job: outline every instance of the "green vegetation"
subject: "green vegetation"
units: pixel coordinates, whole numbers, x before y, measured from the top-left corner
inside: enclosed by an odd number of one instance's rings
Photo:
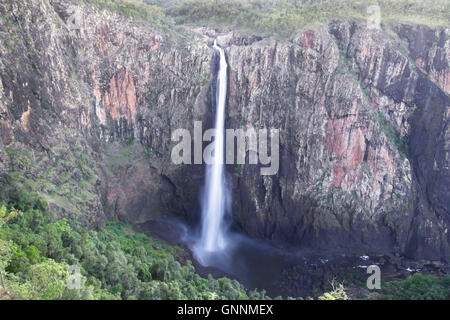
[[[169,18],[165,15],[161,8],[155,5],[151,5],[139,1],[121,0],[117,1],[107,0],[81,0],[87,3],[95,6],[102,9],[107,9],[113,12],[129,17],[137,19],[146,21],[150,21],[157,26],[164,28],[167,28],[171,22]]]
[[[11,217],[10,221],[0,228],[0,269],[4,278],[5,288],[0,290],[0,295],[6,291],[10,298],[20,299],[230,299],[267,298],[264,292],[252,291],[247,294],[243,286],[236,281],[225,278],[214,279],[210,276],[206,279],[197,275],[190,260],[183,265],[175,259],[181,248],[170,246],[132,231],[129,225],[117,222],[107,222],[105,227],[94,230],[90,230],[80,225],[76,219],[69,218],[59,219],[45,209],[46,204],[34,198],[20,204],[13,202],[0,204],[0,218]],[[80,267],[82,289],[68,289],[67,281],[71,275],[68,268],[72,265]],[[19,206],[23,211],[15,210]]]
[[[348,296],[346,292],[345,291],[343,283],[337,284],[333,281],[331,284],[332,288],[333,289],[329,292],[324,293],[323,295],[318,297],[318,300],[348,300]]]
[[[182,0],[178,1],[146,0],[116,0],[80,0],[89,4],[133,18],[152,22],[153,24],[166,30],[173,30],[174,25],[182,25],[207,26],[213,28],[223,28],[284,38],[290,36],[295,32],[318,27],[331,18],[364,19],[370,15],[367,11],[369,6],[377,4],[380,8],[382,22],[408,22],[438,26],[447,26],[450,19],[450,2],[442,0],[435,1],[431,0],[422,1],[418,0],[319,0],[315,1],[283,0],[272,1],[260,0]]]
[[[0,202],[0,274],[2,281],[0,289],[0,297],[16,299],[270,299],[263,291],[253,290],[248,292],[236,281],[225,278],[216,279],[200,277],[189,260],[182,264],[175,258],[182,253],[182,248],[168,245],[139,233],[135,233],[130,226],[124,223],[108,221],[106,226],[91,230],[80,225],[76,218],[64,218],[60,219],[45,209],[47,204],[30,195],[26,198],[21,198],[19,202]],[[440,279],[431,275],[414,274],[405,280],[384,283],[381,299],[424,300],[450,299],[450,275]],[[350,298],[341,283],[331,282],[330,291],[319,296],[318,300],[346,300]],[[79,282],[82,289],[71,289],[68,283],[78,274],[70,272],[69,266],[77,266],[80,272]]]
[[[128,145],[128,147],[124,150],[120,152],[120,157],[127,158],[131,158],[133,154],[133,152],[132,148]]]
[[[316,27],[329,19],[338,17],[355,19],[368,17],[367,9],[371,5],[380,5],[382,22],[396,21],[413,22],[426,24],[447,26],[449,21],[450,3],[443,1],[395,0],[363,1],[337,0],[309,1],[305,3],[293,0],[268,1],[260,0],[188,0],[181,2],[166,9],[167,15],[172,16],[177,24],[184,24],[205,25],[213,27],[231,28],[246,32],[254,32],[267,35],[290,36],[293,32]]]
[[[385,134],[389,141],[393,143],[397,148],[401,157],[404,159],[407,152],[408,147],[407,146],[407,140],[405,137],[401,137],[401,136],[397,129],[393,126],[386,120],[381,112],[377,112],[377,116],[379,124],[384,134]]]
[[[146,154],[148,158],[148,159],[152,159],[153,155],[153,151],[151,147],[147,147],[149,148],[146,148]]]
[[[402,281],[395,281],[389,282],[384,285],[384,295],[381,296],[382,299],[397,300],[450,300],[450,276],[447,276],[440,279],[432,275],[425,275],[417,273]]]
[[[7,210],[8,209],[4,206],[0,207],[0,227],[11,219],[21,213],[19,211],[15,209]]]
[[[127,145],[129,146],[133,144],[135,139],[133,136],[129,136],[131,137],[128,137],[127,141]]]
[[[52,158],[33,151],[27,151],[23,145],[15,144],[5,147],[9,169],[8,176],[0,181],[0,199],[10,199],[19,205],[28,202],[30,197],[35,197],[38,193],[41,198],[67,212],[78,213],[83,206],[95,207],[96,197],[95,182],[98,178],[95,169],[94,160],[85,150],[80,149],[75,142],[71,147],[71,152],[64,151],[62,146],[57,146],[53,149],[56,155]]]

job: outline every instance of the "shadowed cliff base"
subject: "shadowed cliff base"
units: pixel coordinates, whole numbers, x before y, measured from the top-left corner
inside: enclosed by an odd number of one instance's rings
[[[240,233],[232,232],[229,236],[229,246],[226,252],[220,252],[210,259],[211,265],[206,268],[197,262],[190,249],[195,243],[196,236],[194,231],[174,217],[167,220],[158,222],[149,222],[135,226],[136,230],[175,245],[183,246],[186,250],[180,251],[176,258],[181,262],[192,261],[197,273],[205,278],[211,275],[217,279],[223,277],[237,280],[245,286],[247,290],[265,290],[270,297],[317,297],[329,289],[332,282],[342,283],[353,299],[365,298],[371,295],[370,290],[366,289],[367,269],[368,265],[378,265],[381,271],[383,282],[402,280],[416,272],[435,275],[439,277],[444,276],[450,272],[448,265],[436,262],[411,260],[392,254],[363,254],[358,257],[335,251],[330,247],[326,250],[285,248],[275,247],[266,241],[252,239]]]

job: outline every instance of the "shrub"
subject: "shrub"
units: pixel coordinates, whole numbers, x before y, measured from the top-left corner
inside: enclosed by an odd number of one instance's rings
[[[331,291],[325,293],[321,296],[318,297],[318,300],[348,300],[348,297],[343,284],[338,284],[333,281],[332,281],[331,285],[332,289]]]
[[[385,293],[383,296],[384,299],[395,300],[446,300],[450,299],[450,275],[440,279],[432,275],[425,275],[417,273],[402,281],[393,281],[385,284]]]

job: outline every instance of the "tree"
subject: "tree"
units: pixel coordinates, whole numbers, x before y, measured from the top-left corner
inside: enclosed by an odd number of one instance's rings
[[[450,277],[448,276],[440,279],[432,275],[424,275],[416,272],[415,274],[402,281],[394,281],[390,282],[385,285],[385,290],[388,294],[383,297],[390,300],[445,300],[450,298]]]
[[[30,277],[32,287],[31,296],[28,298],[34,299],[53,300],[62,298],[66,285],[67,279],[69,275],[67,271],[68,269],[68,265],[64,263],[58,263],[51,259],[49,259],[44,262],[30,266],[28,273]]]
[[[15,209],[7,210],[6,206],[2,205],[0,208],[0,228],[7,222],[14,217],[19,215],[22,213],[21,212]],[[3,275],[2,268],[0,268],[0,278],[3,291],[4,292],[0,293],[0,298],[5,297],[3,296],[9,295],[9,293],[5,286],[4,276]]]
[[[8,295],[9,297],[9,293],[6,288],[4,279],[3,274],[1,270],[6,267],[11,258],[13,254],[15,249],[15,244],[11,241],[6,241],[0,240],[0,279],[1,283],[0,283],[3,289],[0,289],[0,299]]]
[[[341,283],[339,284],[334,281],[336,280],[332,280],[331,283],[332,291],[324,293],[323,295],[318,298],[318,300],[348,300],[348,297],[345,291],[344,285]]]
[[[7,209],[5,205],[2,205],[0,208],[0,227],[1,227],[12,218],[21,214],[21,211],[17,210],[13,208],[9,210]]]

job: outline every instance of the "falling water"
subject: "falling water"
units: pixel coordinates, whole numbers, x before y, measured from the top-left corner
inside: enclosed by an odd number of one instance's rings
[[[225,114],[225,108],[227,89],[227,65],[224,50],[217,45],[215,40],[213,48],[220,54],[220,64],[217,77],[216,96],[216,111],[214,145],[214,153],[212,159],[212,164],[207,166],[206,173],[205,194],[202,203],[202,224],[201,237],[196,246],[196,252],[199,259],[203,264],[207,264],[207,259],[209,254],[223,250],[226,246],[224,218],[229,198],[229,192],[225,183],[224,160],[225,128],[224,130]]]

